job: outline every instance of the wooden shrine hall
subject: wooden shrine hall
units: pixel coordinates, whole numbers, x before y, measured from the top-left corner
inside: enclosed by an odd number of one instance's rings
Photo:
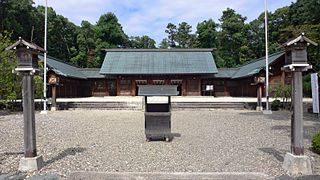
[[[101,68],[80,68],[51,57],[47,57],[47,64],[49,68],[48,75],[48,85],[52,88],[48,88],[48,96],[49,98],[54,90],[56,97],[78,97],[101,96],[136,96],[137,94],[139,85],[178,85],[179,96],[222,96],[245,97],[256,97],[260,85],[264,87],[265,65],[265,58],[256,59],[236,68],[217,68],[212,53],[212,49],[105,49],[106,55],[103,64]],[[270,87],[281,84],[290,84],[291,79],[289,74],[280,70],[284,64],[285,52],[279,52],[269,56],[270,75],[269,81]],[[38,57],[43,60],[43,55]]]

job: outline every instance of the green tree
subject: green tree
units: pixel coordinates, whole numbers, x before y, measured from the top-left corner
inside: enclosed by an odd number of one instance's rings
[[[192,30],[192,26],[187,24],[186,22],[181,22],[183,23],[179,23],[179,26],[177,30],[176,38],[176,42],[177,42],[179,47],[182,48],[190,48],[195,46],[195,41],[196,39],[194,34],[191,34]]]
[[[76,65],[80,67],[94,67],[95,65],[94,61],[95,57],[95,52],[94,54],[95,48],[95,28],[92,24],[87,21],[82,21],[81,26],[78,33],[76,43],[77,48],[73,46],[72,51],[73,57],[71,58],[71,62]]]
[[[22,0],[18,1],[10,0],[0,0],[0,11],[1,33],[4,33],[6,31],[12,34],[11,38],[13,39],[17,39],[20,37],[22,37],[26,39],[30,39],[32,27],[33,26],[35,25],[34,22],[33,14],[35,13],[35,8],[32,6],[33,2],[32,0]]]
[[[177,29],[176,25],[172,24],[173,23],[168,23],[167,28],[166,26],[167,30],[166,28],[165,33],[169,34],[168,35],[169,45],[171,47],[176,47],[177,30]]]
[[[159,48],[163,49],[167,49],[170,45],[169,44],[169,40],[166,38],[164,38],[159,45]]]
[[[13,44],[10,39],[9,34],[5,32],[2,33],[4,34],[0,34],[0,87],[0,99],[6,101],[10,101],[15,100],[19,98],[21,98],[21,77],[14,73],[12,73],[12,70],[14,70],[16,66],[16,57],[14,53],[14,51],[6,51],[5,48],[6,48]]]
[[[247,41],[244,35],[243,34],[243,29],[244,31],[246,17],[241,16],[240,14],[236,14],[234,10],[227,8],[227,10],[223,11],[223,15],[222,16],[219,20],[221,23],[221,31],[219,34],[219,55],[225,62],[225,66],[228,67],[234,67],[239,64],[241,64],[240,57],[240,51],[242,46],[246,46]]]
[[[292,3],[290,6],[289,13],[289,18],[292,25],[296,26],[298,25],[311,24],[315,25],[320,23],[320,1],[318,0],[297,0],[296,3]]]
[[[155,40],[154,40],[148,36],[144,35],[145,36],[142,36],[140,41],[141,47],[142,48],[148,49],[152,48],[156,48],[155,44],[156,44]]]
[[[118,48],[124,46],[127,42],[128,38],[126,34],[124,32],[121,25],[118,23],[118,19],[117,18],[114,14],[109,12],[110,13],[105,14],[101,16],[100,17],[98,21],[95,29],[96,43],[96,51],[97,55],[96,62],[96,67],[101,67],[103,60],[104,60],[105,52],[102,51],[103,48]]]
[[[164,31],[168,34],[168,38],[169,46],[173,48],[177,47],[180,48],[191,48],[196,46],[196,36],[195,34],[191,34],[192,30],[192,26],[187,24],[186,22],[181,22],[183,23],[179,23],[178,29],[177,26],[171,23],[170,22],[167,26],[167,30]]]
[[[218,44],[218,34],[217,27],[218,29],[218,24],[216,23],[211,19],[207,20],[206,20],[200,23],[198,23],[197,28],[196,34],[197,34],[198,47],[203,48],[217,48]]]
[[[131,48],[148,49],[152,48],[156,48],[155,43],[156,43],[155,40],[154,40],[148,36],[141,36],[143,37],[135,36],[136,37],[131,36],[129,39],[129,45],[127,45]]]

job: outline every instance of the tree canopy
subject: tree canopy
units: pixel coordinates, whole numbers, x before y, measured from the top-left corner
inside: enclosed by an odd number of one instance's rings
[[[223,12],[218,22],[208,19],[198,23],[194,33],[192,26],[186,22],[182,22],[175,24],[171,22],[167,24],[165,32],[167,35],[158,45],[159,48],[214,48],[213,55],[215,58],[218,67],[234,67],[265,55],[264,22],[264,12],[260,14],[257,18],[247,23],[246,17],[238,13],[234,9],[227,8]],[[156,48],[157,44],[152,38],[147,35],[137,36],[128,36],[124,31],[115,14],[109,12],[100,16],[96,24],[92,24],[87,21],[82,21],[81,26],[77,26],[61,15],[56,14],[53,8],[48,7],[48,53],[49,55],[84,68],[89,67],[100,67],[103,61],[105,53],[102,49],[107,48]],[[269,42],[269,49],[270,53],[276,52],[275,48],[288,39],[303,32],[313,40],[319,43],[320,7],[320,0],[298,0],[289,6],[282,7],[272,12],[268,12]],[[5,32],[11,33],[11,41],[17,40],[19,36],[32,41],[41,46],[44,40],[44,6],[35,7],[33,0],[23,0],[19,1],[9,0],[0,0],[0,17],[1,33],[3,37]],[[316,60],[320,58],[319,47],[309,47],[310,61],[316,70],[319,71],[320,63]]]

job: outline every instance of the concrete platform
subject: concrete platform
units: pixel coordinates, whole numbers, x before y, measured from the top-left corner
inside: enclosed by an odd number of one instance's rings
[[[172,102],[257,102],[257,98],[255,97],[227,97],[229,96],[223,97],[203,96],[176,96],[172,97]],[[134,97],[130,96],[107,96],[103,97],[94,97],[74,98],[57,98],[57,102],[142,102],[143,97],[137,96]],[[303,98],[303,102],[306,103],[311,102],[312,104],[312,98]],[[266,98],[262,98],[262,102],[266,102]],[[273,98],[269,98],[269,99],[271,103],[274,99]],[[165,98],[163,97],[158,97],[155,99],[158,100],[157,98]],[[41,101],[38,99],[39,100],[34,100],[37,102]],[[290,99],[287,101],[290,102]]]
[[[134,97],[126,96],[108,96],[104,97],[98,97],[76,98],[57,98],[57,110],[70,109],[68,110],[79,109],[98,109],[121,110],[144,110],[144,104],[143,97],[138,96]],[[256,103],[257,99],[253,97],[224,97],[202,96],[175,96],[171,98],[172,106],[173,110],[198,109],[198,110],[203,109],[219,109],[223,108],[232,109],[249,109],[256,110]],[[148,100],[149,103],[162,102],[167,102],[167,97],[149,97]],[[304,98],[304,104],[305,109],[308,109],[312,101],[313,100],[309,98]],[[265,98],[263,98],[261,103],[265,104]],[[270,102],[274,101],[271,97]]]
[[[118,172],[120,173],[112,172],[74,172],[66,179],[71,180],[89,179],[102,180],[106,180],[104,179],[113,180],[167,180],[171,179],[180,180],[196,180],[194,179],[201,180],[239,180],[267,180],[274,179],[263,173],[245,172],[228,172],[222,173],[218,172],[206,173],[183,173],[185,172],[177,173],[159,173],[137,172],[139,173],[133,172]]]

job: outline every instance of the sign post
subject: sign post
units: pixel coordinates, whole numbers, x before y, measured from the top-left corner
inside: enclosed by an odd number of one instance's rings
[[[22,171],[35,170],[39,170],[43,164],[43,160],[42,156],[37,156],[36,145],[35,118],[34,96],[34,74],[39,71],[38,66],[38,52],[40,51],[44,52],[44,49],[31,42],[26,41],[20,38],[19,40],[11,46],[5,50],[15,49],[18,60],[18,64],[15,70],[16,73],[23,76],[23,89],[22,93],[23,101],[23,106],[24,128],[24,155],[25,157],[20,160],[19,170]]]

